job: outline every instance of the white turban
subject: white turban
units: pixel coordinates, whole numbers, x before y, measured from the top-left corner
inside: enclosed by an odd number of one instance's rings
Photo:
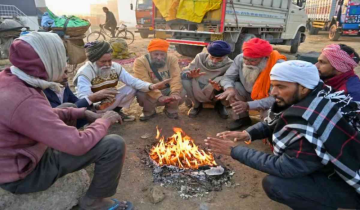
[[[303,61],[295,60],[291,60],[293,61],[287,61],[280,63],[276,64],[272,69],[270,73],[270,78],[271,80],[282,81],[286,82],[297,83],[309,89],[313,89],[319,84],[320,80],[318,69],[317,70],[316,66],[311,63]]]

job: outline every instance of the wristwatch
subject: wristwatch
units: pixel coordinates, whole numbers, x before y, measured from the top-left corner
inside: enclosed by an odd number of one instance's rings
[[[148,87],[149,90],[153,90],[152,87],[153,84],[150,84]]]

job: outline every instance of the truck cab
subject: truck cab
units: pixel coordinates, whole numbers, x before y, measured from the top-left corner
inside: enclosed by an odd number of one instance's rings
[[[137,25],[136,26],[137,30],[136,33],[140,33],[140,35],[142,38],[146,38],[153,32],[152,21],[152,9],[153,3],[152,5],[152,0],[136,0],[135,10],[136,18]]]

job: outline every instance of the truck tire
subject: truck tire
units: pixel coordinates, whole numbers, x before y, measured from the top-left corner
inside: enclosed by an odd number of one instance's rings
[[[309,35],[318,35],[320,29],[316,28],[315,28],[310,25],[309,30]]]
[[[229,54],[229,58],[233,59],[238,55],[242,53],[242,49],[243,43],[253,38],[255,38],[257,37],[253,34],[240,34],[240,35],[237,42],[235,44],[235,48],[233,52]]]
[[[184,52],[183,53],[181,45],[175,45],[175,48],[178,53],[182,55],[186,56]]]
[[[177,45],[176,47],[176,51],[182,55],[190,57],[194,57],[201,52],[202,52],[204,47],[203,46],[199,46],[183,45]]]
[[[341,34],[340,30],[339,32],[338,30],[338,26],[337,28],[336,24],[334,24],[330,27],[329,34],[329,39],[332,41],[336,41],[340,38]]]
[[[295,37],[292,41],[290,49],[290,53],[293,53],[294,54],[298,52],[298,50],[300,43],[301,33],[302,32],[298,31]]]
[[[149,37],[149,33],[145,32],[140,32],[141,39],[142,37],[144,39]]]

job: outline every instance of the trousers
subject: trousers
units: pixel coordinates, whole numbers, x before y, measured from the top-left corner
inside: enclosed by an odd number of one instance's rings
[[[126,149],[125,142],[119,135],[107,135],[87,153],[81,156],[74,156],[49,148],[47,150],[34,170],[27,176],[23,179],[15,182],[2,184],[0,187],[14,194],[24,194],[43,191],[49,188],[59,178],[76,171],[83,169],[93,163],[95,163],[95,168],[94,175],[86,195],[92,198],[104,198],[113,196],[116,192],[122,169],[125,158],[125,151]]]

